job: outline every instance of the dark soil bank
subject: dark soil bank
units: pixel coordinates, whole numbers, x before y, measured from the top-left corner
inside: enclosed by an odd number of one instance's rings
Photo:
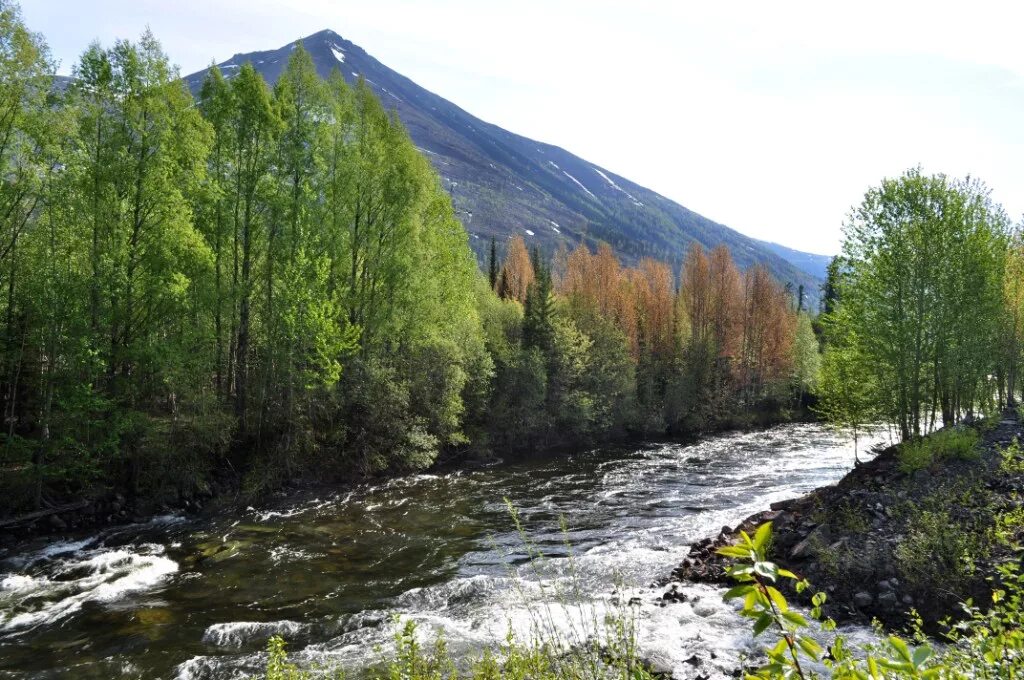
[[[1014,558],[1009,544],[1019,539],[1021,526],[1006,522],[1007,512],[1020,512],[1020,500],[1024,485],[1024,465],[1018,457],[1004,464],[1004,452],[1016,438],[1024,439],[1024,430],[1019,414],[1008,409],[1002,416],[972,425],[980,434],[977,460],[944,459],[911,474],[900,471],[897,446],[884,449],[872,460],[857,467],[834,486],[823,487],[800,498],[773,504],[770,510],[749,517],[733,530],[725,526],[718,536],[693,545],[684,561],[672,574],[671,579],[726,584],[725,561],[715,554],[718,547],[735,542],[739,529],[752,533],[762,522],[773,522],[772,560],[802,576],[829,595],[828,614],[838,620],[869,620],[875,617],[890,628],[907,624],[911,610],[917,610],[929,630],[940,630],[939,621],[962,612],[961,603],[970,598],[982,605],[988,602],[998,564]]]

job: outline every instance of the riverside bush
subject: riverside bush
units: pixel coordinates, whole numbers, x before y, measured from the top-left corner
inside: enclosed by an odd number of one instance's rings
[[[1024,473],[1024,454],[1016,437],[1015,437],[1010,444],[1000,451],[1001,457],[1000,470],[1005,474],[1019,474]]]
[[[922,510],[914,514],[913,519],[909,524],[907,534],[895,549],[897,568],[905,582],[912,584],[919,590],[930,591],[936,588],[959,589],[973,573],[975,561],[987,553],[987,547],[982,537],[953,521],[946,510]]]
[[[852,648],[842,635],[835,633],[835,623],[823,615],[822,607],[827,599],[824,593],[815,593],[811,598],[810,619],[792,609],[778,588],[781,580],[792,580],[798,593],[806,592],[811,586],[807,581],[767,560],[767,546],[771,539],[771,522],[758,527],[753,538],[741,530],[740,541],[717,552],[733,561],[727,572],[740,583],[724,594],[726,600],[743,597],[742,615],[753,620],[754,637],[773,632],[775,644],[766,651],[767,663],[745,675],[749,679],[780,680],[828,677],[837,680],[949,680],[1021,678],[1024,674],[1024,581],[1017,564],[1011,562],[1000,567],[991,607],[984,610],[969,601],[963,605],[968,619],[950,627],[946,635],[950,644],[938,654],[926,642],[913,647],[898,635],[888,636],[883,643],[859,648]],[[827,651],[817,641],[823,635],[833,637]]]
[[[928,437],[902,443],[898,451],[899,469],[907,475],[925,468],[939,461],[954,460],[978,460],[980,454],[978,450],[979,435],[972,429],[959,427],[937,431]]]

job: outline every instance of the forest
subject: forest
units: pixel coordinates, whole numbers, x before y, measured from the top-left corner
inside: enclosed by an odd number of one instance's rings
[[[303,475],[340,481],[425,468],[439,460],[569,448],[617,438],[678,436],[785,415],[804,405],[818,369],[818,343],[802,301],[757,266],[740,273],[727,250],[689,249],[680,273],[653,259],[625,269],[608,246],[553,253],[530,252],[520,236],[492,244],[489,261],[479,268],[438,176],[364,82],[349,86],[338,73],[321,81],[304,49],[294,50],[283,76],[272,91],[249,64],[226,74],[214,68],[194,101],[153,35],[86,49],[69,79],[57,81],[45,41],[25,26],[15,5],[1,7],[0,150],[0,281],[4,290],[0,350],[0,399],[4,415],[0,460],[3,513],[46,507],[74,498],[116,494],[172,504],[218,488],[241,488],[248,498]]]

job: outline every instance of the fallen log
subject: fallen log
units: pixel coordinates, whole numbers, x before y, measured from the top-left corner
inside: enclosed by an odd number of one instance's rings
[[[41,510],[5,519],[0,519],[0,528],[5,527],[15,527],[24,524],[30,523],[42,518],[67,512],[71,512],[83,509],[89,505],[89,501],[79,501],[77,502],[63,505],[48,509]]]

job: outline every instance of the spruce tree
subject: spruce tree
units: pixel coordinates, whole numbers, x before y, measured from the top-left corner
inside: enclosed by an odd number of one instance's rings
[[[490,243],[489,262],[489,281],[491,289],[495,291],[498,281],[498,270],[496,240],[492,238]]]
[[[523,345],[528,348],[535,347],[546,353],[550,353],[553,343],[554,332],[553,327],[554,306],[553,299],[552,281],[550,271],[540,259],[538,251],[534,249],[534,260],[535,278],[528,288],[524,309],[523,332]]]

